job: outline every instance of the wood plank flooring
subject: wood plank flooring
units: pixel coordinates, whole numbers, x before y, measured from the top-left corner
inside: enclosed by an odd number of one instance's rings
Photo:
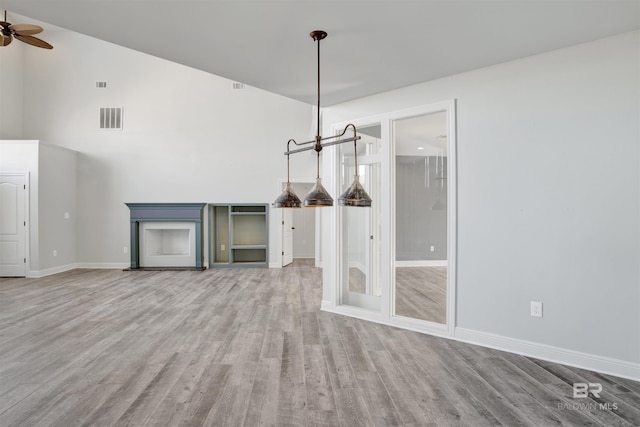
[[[145,271],[77,270],[39,279],[0,279],[0,426],[205,426],[310,425],[345,426],[518,426],[578,425],[625,426],[640,425],[640,383],[318,311],[321,298],[321,269],[293,266],[281,269],[215,269],[203,271]],[[573,399],[573,382],[598,382],[604,386],[599,398]]]
[[[446,305],[447,267],[396,267],[396,315],[439,323],[446,323]],[[349,270],[349,292],[366,293],[366,276],[361,270],[352,266]]]
[[[440,323],[446,323],[446,296],[447,267],[396,267],[396,315]]]

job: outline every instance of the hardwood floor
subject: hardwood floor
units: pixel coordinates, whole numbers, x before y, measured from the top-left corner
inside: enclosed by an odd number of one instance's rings
[[[396,315],[440,323],[446,323],[446,291],[447,267],[396,267]]]
[[[308,266],[293,266],[281,269],[215,269],[203,271],[145,271],[77,270],[39,279],[0,279],[0,426],[89,426],[312,425],[510,426],[587,425],[618,426],[640,425],[640,383],[318,311],[321,297],[321,270]],[[604,387],[600,397],[572,398],[573,382],[598,382]]]
[[[396,267],[396,295],[395,299],[396,307],[396,315],[439,323],[446,323],[446,291],[447,267]],[[349,270],[349,292],[366,293],[366,275],[359,269],[352,266]]]

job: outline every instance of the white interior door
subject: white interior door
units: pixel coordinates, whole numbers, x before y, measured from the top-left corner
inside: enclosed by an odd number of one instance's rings
[[[360,128],[362,138],[359,142],[357,160],[359,180],[373,201],[370,207],[348,207],[340,208],[341,264],[341,274],[342,290],[340,303],[379,312],[381,311],[380,262],[380,250],[381,228],[379,212],[381,208],[380,197],[381,140],[378,135],[380,127],[375,125],[367,132]],[[355,154],[352,148],[346,145],[340,148],[341,178],[340,188],[346,188],[350,185],[356,170]]]
[[[371,208],[362,210],[364,218],[363,223],[367,224],[369,237],[365,246],[366,284],[366,292],[368,295],[381,296],[380,280],[380,245],[381,229],[379,199],[378,195],[381,193],[381,185],[379,169],[380,167],[380,160],[379,149],[371,150],[375,154],[370,154],[359,157],[358,162],[360,166],[360,174],[367,186],[367,190],[372,198],[372,204]],[[379,144],[379,140],[372,140],[365,135],[363,143],[375,144]],[[378,197],[373,198],[372,194]]]
[[[293,258],[314,258],[316,255],[315,251],[316,219],[316,215],[317,209],[300,208],[302,209],[290,209],[293,213]],[[309,182],[297,182],[291,185],[296,194],[300,196],[308,194],[315,183]]]
[[[282,265],[283,267],[292,263],[293,261],[293,214],[292,209],[285,208],[281,209],[282,213]]]
[[[26,175],[6,175],[0,175],[0,276],[7,277],[26,277],[26,215],[25,208],[26,186]]]

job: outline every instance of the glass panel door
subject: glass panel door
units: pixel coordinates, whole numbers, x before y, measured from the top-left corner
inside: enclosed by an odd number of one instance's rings
[[[372,207],[340,207],[342,268],[341,293],[341,304],[349,305],[376,311],[381,311],[380,260],[381,253],[380,246],[381,230],[380,199],[380,125],[357,129],[362,138],[357,144],[358,175],[361,183],[372,199]],[[355,173],[355,153],[353,144],[347,143],[340,146],[340,185],[343,190],[349,187],[353,181]]]
[[[394,121],[395,167],[396,184],[395,193],[396,206],[395,277],[395,315],[438,323],[445,324],[447,311],[448,241],[448,199],[447,189],[448,155],[447,114],[445,110]]]

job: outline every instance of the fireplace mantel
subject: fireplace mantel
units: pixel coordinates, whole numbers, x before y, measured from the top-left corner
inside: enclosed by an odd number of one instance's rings
[[[203,235],[202,231],[203,209],[206,203],[124,203],[130,208],[131,269],[136,269],[141,268],[140,261],[140,223],[159,222],[189,222],[195,224],[195,263],[194,268],[203,269]]]

